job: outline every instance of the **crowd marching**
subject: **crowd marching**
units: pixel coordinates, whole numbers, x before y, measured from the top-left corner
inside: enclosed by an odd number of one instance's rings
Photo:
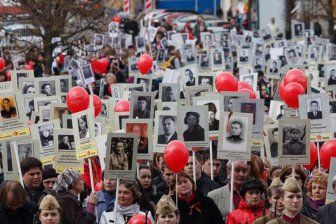
[[[290,116],[299,117],[298,111],[291,110],[294,100],[282,95],[280,82],[290,68],[300,68],[311,81],[305,83],[305,94],[327,95],[332,103],[335,96],[332,88],[334,76],[327,73],[335,72],[331,68],[335,47],[322,37],[294,30],[292,40],[283,39],[274,18],[267,27],[257,32],[248,31],[236,25],[233,17],[227,30],[217,32],[207,27],[201,15],[193,28],[188,22],[181,31],[177,31],[177,25],[166,21],[156,21],[146,27],[132,17],[119,29],[119,21],[113,21],[106,35],[96,34],[92,41],[94,51],[70,49],[57,54],[52,67],[53,75],[47,76],[42,52],[36,47],[26,52],[23,64],[14,63],[13,50],[3,47],[1,54],[6,63],[0,72],[0,81],[12,84],[1,86],[1,127],[9,120],[28,117],[31,134],[22,139],[1,137],[1,167],[3,179],[0,188],[0,224],[7,224],[105,224],[109,223],[206,224],[273,224],[277,223],[304,224],[316,223],[327,224],[336,223],[336,201],[327,200],[327,193],[336,192],[336,166],[325,165],[322,153],[316,160],[308,135],[313,125],[301,125],[282,123]],[[76,120],[71,115],[69,98],[70,86],[82,86],[90,95],[95,94],[101,98],[101,110],[97,118],[82,113]],[[82,139],[96,139],[98,150],[93,156],[84,156],[74,161],[75,167],[58,167],[59,151],[78,151],[78,143],[82,144]],[[323,97],[306,104],[307,120],[322,120],[333,115],[333,105],[323,101]],[[181,165],[182,155],[177,154],[173,162],[167,162],[164,152],[167,145],[174,144],[176,139],[186,143],[190,152],[180,170],[173,166],[174,162]],[[223,71],[230,72],[237,82],[244,86],[242,91],[228,92],[232,98],[227,100],[217,90],[232,84],[222,83],[215,76]],[[279,157],[288,155],[293,159],[305,157],[314,162],[285,162]],[[130,100],[129,110],[116,111],[117,102]],[[222,155],[227,148],[237,151],[235,159]],[[55,157],[49,162],[42,155],[47,147]],[[253,138],[263,139],[261,145],[256,147],[248,143]],[[117,134],[134,133],[123,138],[110,138],[111,131]],[[8,93],[3,88],[10,92],[21,92],[23,101],[14,93],[9,97],[3,97]],[[124,170],[132,170],[132,176],[121,177]],[[33,71],[33,76],[18,76],[28,70]],[[328,113],[322,116],[324,104],[328,105]],[[274,125],[274,130],[263,129],[267,125]],[[301,115],[302,106],[300,100],[300,120],[305,120]],[[141,63],[145,54],[150,58]],[[324,132],[334,132],[332,126]],[[138,152],[132,155],[133,145]],[[99,142],[106,133],[105,142]],[[49,98],[56,101],[43,103]],[[81,101],[84,95],[79,95],[77,100]],[[61,103],[57,114],[54,110]],[[94,74],[90,77],[90,68]]]

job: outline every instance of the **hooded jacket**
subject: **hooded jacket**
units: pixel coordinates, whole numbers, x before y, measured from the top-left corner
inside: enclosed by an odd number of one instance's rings
[[[235,210],[228,214],[226,224],[250,224],[258,218],[263,216],[267,214],[267,210],[265,207],[264,202],[262,199],[259,204],[255,206],[250,205],[243,199],[242,199],[239,204],[238,209]]]

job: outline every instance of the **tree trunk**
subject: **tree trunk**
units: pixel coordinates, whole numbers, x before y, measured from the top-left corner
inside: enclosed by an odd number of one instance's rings
[[[252,0],[248,0],[248,6],[247,21],[247,27],[245,27],[249,30],[252,30],[252,6],[254,1]]]
[[[45,41],[44,46],[45,46],[44,51],[45,66],[45,70],[44,73],[48,75],[52,75],[52,65],[53,59],[52,55],[53,51],[53,48],[50,41],[49,42]]]
[[[328,18],[328,34],[332,42],[335,43],[334,24],[333,7],[333,0],[328,0],[328,8],[327,12]]]

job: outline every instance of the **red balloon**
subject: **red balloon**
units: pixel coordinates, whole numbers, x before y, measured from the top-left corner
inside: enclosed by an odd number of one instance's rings
[[[100,98],[96,95],[93,95],[93,99],[94,111],[94,115],[96,118],[99,114],[101,110],[102,106],[102,102]]]
[[[98,60],[100,65],[104,67],[105,69],[105,71],[108,67],[110,63],[108,59],[106,58],[102,58]]]
[[[305,74],[299,69],[290,69],[292,70],[288,71],[284,77],[283,81],[285,86],[289,84],[290,83],[294,82],[299,83],[306,91],[307,85],[307,78]]]
[[[218,92],[225,91],[237,91],[238,89],[238,83],[235,77],[229,72],[222,72],[216,76],[215,81],[216,88]]]
[[[239,81],[238,84],[238,90],[241,89],[249,89],[253,91],[253,88],[250,86],[251,85],[246,82],[244,81]]]
[[[130,110],[130,102],[126,100],[122,100],[120,101],[119,101],[115,104],[114,111],[117,112],[129,112]]]
[[[115,15],[117,16],[114,16],[112,20],[113,22],[117,22],[120,23],[121,21],[121,17],[119,15]]]
[[[281,98],[282,100],[284,95],[284,91],[285,85],[283,81],[282,81],[279,86],[279,94]]]
[[[0,58],[0,70],[3,70],[4,69],[6,64],[5,60],[1,57]]]
[[[299,107],[299,95],[305,94],[305,89],[299,83],[293,82],[288,84],[287,84],[284,89],[284,93],[283,98],[284,102],[290,107],[296,109]]]
[[[321,148],[320,152],[320,156],[321,166],[325,169],[329,169],[330,165],[331,156],[332,157],[336,157],[336,139],[332,139],[324,143]]]
[[[307,170],[311,170],[315,165],[317,161],[318,157],[318,154],[316,145],[312,142],[310,142],[310,164],[306,165],[303,165]]]
[[[94,73],[97,73],[98,71],[98,60],[95,58],[91,58],[90,61],[91,66]]]
[[[151,69],[153,64],[153,61],[150,55],[146,54],[142,54],[139,59],[137,63],[138,68],[141,74],[144,75],[148,73]]]
[[[86,90],[82,87],[77,86],[71,88],[66,97],[66,102],[69,109],[72,113],[74,113],[85,110],[88,108],[89,104],[89,95]]]
[[[189,157],[189,152],[187,146],[182,142],[178,140],[174,140],[167,144],[164,150],[164,160],[167,165],[169,169],[176,173],[180,172],[183,169],[187,162]]]
[[[243,89],[239,89],[238,92],[245,92],[249,93],[249,98],[252,99],[256,99],[256,96],[253,90],[246,88],[241,88]]]
[[[94,187],[95,192],[101,191],[102,190],[102,186],[103,184],[101,180],[100,182],[96,183]]]
[[[25,70],[33,70],[33,66],[32,66],[29,64],[25,64],[24,66]]]
[[[145,215],[141,214],[137,214],[133,216],[128,222],[128,224],[151,224],[151,222],[149,218],[150,217],[145,217]]]

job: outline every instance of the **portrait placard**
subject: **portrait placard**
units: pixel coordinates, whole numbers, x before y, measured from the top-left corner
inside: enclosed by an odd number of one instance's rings
[[[299,95],[300,114],[300,118],[303,119],[309,119],[311,122],[311,133],[323,133],[330,132],[331,128],[330,123],[331,125],[330,116],[330,111],[328,95],[325,93],[320,93],[318,94]]]
[[[199,86],[209,85],[213,88],[211,89],[214,90],[215,84],[214,85],[215,80],[215,76],[214,74],[210,74],[206,73],[207,74],[200,74],[196,76],[196,84]]]
[[[284,118],[279,120],[279,139],[278,143],[279,163],[282,165],[290,165],[309,164],[310,162],[310,120],[306,119],[288,118]]]
[[[269,116],[275,121],[277,121],[284,117],[284,111],[285,107],[284,102],[280,101],[271,100],[269,111]]]
[[[336,90],[336,62],[331,62],[329,63],[325,63],[324,70],[324,85],[327,90]]]
[[[218,136],[219,128],[219,122],[221,119],[220,114],[220,108],[224,108],[222,104],[224,100],[224,96],[219,94],[214,95],[204,96],[194,98],[193,101],[194,99],[193,105],[198,106],[203,106],[203,105],[207,106],[208,115],[208,119],[209,133],[210,137],[217,136]]]
[[[144,84],[145,86],[145,91],[147,92],[151,92],[152,88],[152,86],[153,78],[150,76],[136,75],[134,76],[135,78],[135,83],[138,84]]]
[[[240,76],[240,80],[238,81],[243,81],[249,84],[253,89],[255,91],[257,90],[258,74],[259,73],[250,73],[252,74],[248,74],[242,75]]]
[[[38,96],[40,97],[34,97],[34,104],[35,112],[40,112],[38,111],[40,106],[47,106],[51,104],[52,103],[61,103],[61,101],[60,96],[52,96],[48,97],[42,96]]]
[[[238,66],[250,66],[251,56],[251,51],[250,49],[240,48],[242,49],[238,49],[238,54],[237,58]]]
[[[75,139],[76,151],[76,155],[77,159],[81,159],[91,157],[97,155],[97,147],[95,139],[94,124],[94,116],[92,111],[91,108],[87,110],[72,114],[72,121]]]
[[[222,112],[220,123],[220,131],[218,140],[219,144],[217,150],[217,159],[241,160],[245,160],[249,161],[251,157],[251,142],[250,140],[252,136],[252,114],[248,113],[235,113],[237,112],[230,113],[226,112]]]
[[[160,83],[159,88],[159,100],[160,98],[162,102],[179,102],[180,96],[180,92],[179,85],[175,83]]]
[[[14,138],[19,138],[25,136],[29,136],[30,134],[28,126],[28,120],[25,111],[23,101],[22,94],[18,93],[10,92],[8,93],[1,93],[0,96],[0,141],[5,141],[10,140]]]
[[[70,76],[69,75],[63,76],[58,77],[60,78],[60,92],[61,94],[68,93],[69,91],[72,87],[72,80]]]
[[[79,171],[82,175],[84,172],[84,160],[82,159],[77,159],[76,156],[76,150],[74,136],[74,130],[72,129],[54,129],[54,136],[55,140],[54,149],[56,153],[55,165],[56,173],[60,173],[66,169],[73,169]]]
[[[185,95],[186,105],[192,105],[193,101],[193,97],[194,98],[198,97],[202,95],[202,93],[208,92],[212,92],[212,86],[208,85],[203,85],[205,86],[190,86],[186,87],[185,91]]]
[[[336,157],[331,157],[330,162],[329,172],[328,179],[327,189],[326,204],[328,204],[335,201],[335,194],[334,189],[332,185],[332,181],[335,179],[336,175]]]
[[[51,121],[38,123],[31,126],[30,128],[33,138],[34,139],[38,140],[40,152],[40,158],[41,162],[45,165],[54,163],[55,157],[55,152],[54,145],[55,141],[54,136],[54,128],[60,128],[59,121],[57,120],[53,120]]]
[[[60,124],[60,127],[63,128],[63,116],[66,115],[70,115],[71,113],[67,105],[68,104],[62,103],[51,103],[50,106],[50,120],[59,120]]]
[[[302,22],[294,21],[294,19],[291,23],[292,39],[304,39],[305,35],[304,27],[304,23]]]
[[[95,122],[94,126],[95,132],[95,137],[96,137],[106,134],[106,120],[102,118],[98,118],[100,117],[96,118],[95,117]]]
[[[233,112],[233,107],[235,103],[235,99],[241,98],[245,98],[247,99],[249,98],[249,94],[245,92],[237,92],[226,91],[219,93],[224,96],[223,103],[224,111],[227,112]]]
[[[278,79],[280,78],[281,66],[281,62],[278,60],[271,60],[271,58],[268,62],[268,66],[267,73],[266,73],[268,78],[278,78]]]
[[[124,92],[125,93],[127,91],[131,92],[134,91],[141,91],[141,92],[145,91],[146,87],[145,84],[141,83],[142,84],[128,84],[124,86],[125,87]]]
[[[39,89],[38,85],[38,81],[34,78],[20,78],[19,81],[19,86],[18,84],[19,89],[23,95],[27,94],[34,95],[32,94],[37,94],[39,93],[38,89]]]
[[[154,134],[153,144],[154,144],[153,152],[156,152],[163,153],[164,147],[170,142],[178,139],[177,128],[177,113],[176,113],[172,111],[155,111]]]
[[[32,70],[10,70],[10,73],[12,85],[12,89],[15,90],[19,89],[20,78],[34,78],[34,71]]]
[[[235,112],[246,113],[250,113],[253,115],[252,118],[252,126],[253,124],[252,133],[252,138],[259,139],[263,138],[262,137],[262,130],[264,115],[264,99],[245,99],[241,98],[239,99],[235,99],[233,107],[233,111]]]
[[[131,94],[131,98],[130,102],[131,106],[130,111],[130,117],[132,118],[145,119],[152,119],[154,114],[154,101],[156,93],[157,92],[146,92],[132,91]]]
[[[204,147],[208,146],[209,142],[209,133],[208,110],[208,106],[186,106],[178,108],[178,115],[177,119],[178,127],[178,139],[184,142],[187,146],[194,147]]]
[[[266,155],[270,162],[272,166],[277,166],[279,165],[278,156],[278,147],[279,135],[278,124],[271,124],[269,125],[264,125],[264,129],[263,127],[264,133],[264,140]]]
[[[153,132],[152,134],[153,128],[152,129],[153,123],[154,122],[150,119],[126,119],[123,123],[123,129],[124,129],[126,133],[131,133],[136,134],[139,138],[139,143],[137,151],[137,159],[140,160],[152,160],[153,152],[153,146],[152,142]]]
[[[115,131],[122,130],[122,126],[125,119],[127,119],[131,118],[129,112],[116,112],[114,113],[114,117],[113,121],[114,121],[112,124],[112,130]]]
[[[50,105],[46,106],[40,106],[39,109],[39,113],[40,121],[42,122],[46,122],[50,120]]]
[[[210,56],[212,68],[217,67],[221,68],[224,67],[224,54],[223,50],[215,49],[213,50],[211,50],[211,52]]]
[[[60,94],[60,77],[58,76],[56,77],[52,77],[34,78],[34,79],[38,84],[35,88],[36,93],[40,94],[43,96],[55,96]]]
[[[139,141],[139,137],[134,134],[116,133],[108,133],[107,136],[106,159],[105,174],[104,172],[105,178],[112,179],[129,179],[134,180],[136,169],[137,152]]]
[[[71,129],[73,128],[72,119],[71,115],[63,115],[62,117],[62,121],[63,129]]]

